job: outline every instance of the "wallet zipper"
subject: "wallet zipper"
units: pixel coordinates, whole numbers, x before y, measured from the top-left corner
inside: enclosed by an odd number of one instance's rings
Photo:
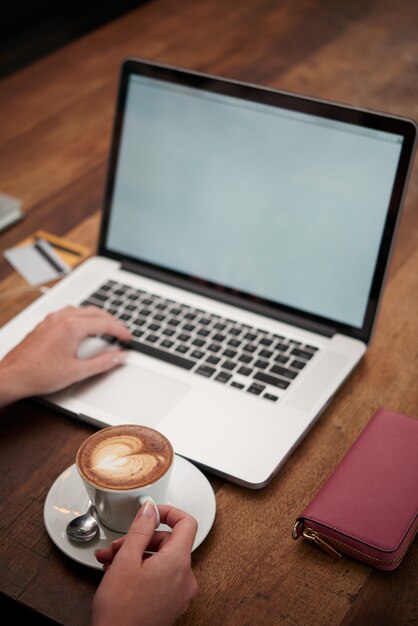
[[[372,557],[340,541],[306,527],[303,531],[302,536],[309,541],[313,541],[318,545],[326,552],[335,558],[339,558],[342,556],[330,543],[334,544],[341,549],[354,556],[370,562],[389,565],[402,560],[411,544],[414,539],[414,534],[411,540],[399,556],[391,559],[381,559],[376,557]]]

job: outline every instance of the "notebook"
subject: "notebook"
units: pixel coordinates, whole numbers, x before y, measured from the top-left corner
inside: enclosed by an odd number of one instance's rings
[[[87,260],[0,330],[1,357],[47,314],[66,305],[97,304],[123,320],[134,332],[123,367],[41,399],[74,417],[101,427],[124,423],[142,423],[158,429],[170,438],[177,453],[205,470],[252,489],[262,488],[271,481],[364,355],[372,337],[414,151],[416,126],[411,120],[253,85],[131,57],[122,63],[97,254]],[[91,337],[79,348],[80,359],[114,346],[111,337]]]

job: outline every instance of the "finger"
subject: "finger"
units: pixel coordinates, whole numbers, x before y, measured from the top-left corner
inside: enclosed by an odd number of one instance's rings
[[[80,316],[84,316],[97,315],[101,313],[106,313],[99,307],[95,305],[89,305],[85,306],[74,307],[70,306],[60,310],[60,311],[56,313],[61,315],[71,311],[75,315]]]
[[[114,556],[118,551],[123,544],[123,543],[125,539],[125,535],[117,539],[112,542],[109,548],[101,549],[104,551],[104,555],[105,557],[108,552],[109,554],[109,558],[113,559]]]
[[[98,355],[85,359],[81,359],[77,361],[77,368],[76,379],[80,380],[102,373],[109,371],[120,365],[124,362],[126,355],[124,351],[111,349],[112,350],[106,350]]]
[[[127,341],[133,337],[128,329],[128,328],[109,314],[104,314],[102,315],[97,315],[81,316],[75,319],[76,325],[76,333],[79,339],[80,340],[88,336],[106,334],[111,335],[121,340]]]
[[[161,522],[169,526],[172,530],[170,541],[164,542],[164,549],[169,547],[174,550],[178,550],[182,552],[185,550],[191,552],[192,550],[198,527],[196,519],[186,512],[173,506],[165,505],[159,505]]]
[[[147,552],[158,552],[163,547],[165,543],[171,539],[172,533],[171,531],[162,531],[157,530],[154,533],[147,547]]]
[[[109,548],[105,548],[97,549],[94,554],[96,559],[101,563],[104,564],[111,564],[115,555],[115,554],[110,547]]]
[[[119,551],[120,554],[129,552],[138,556],[142,557],[149,544],[154,533],[156,520],[156,512],[154,506],[151,502],[147,501],[138,512],[128,531],[122,546]]]
[[[98,549],[95,552],[95,556],[98,561],[103,564],[111,564],[115,556],[123,544],[125,537],[115,540],[110,547]],[[150,540],[145,551],[153,553],[158,552],[161,548],[170,538],[172,533],[169,531],[155,531]]]
[[[77,313],[81,315],[100,314],[107,315],[111,315],[102,308],[97,305],[95,305],[91,304],[91,305],[84,306],[80,306],[76,308]]]

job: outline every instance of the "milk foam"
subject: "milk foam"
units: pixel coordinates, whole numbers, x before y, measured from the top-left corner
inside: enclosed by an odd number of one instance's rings
[[[165,474],[170,467],[173,460],[174,453],[170,442],[160,433],[152,429],[140,426],[127,425],[118,427],[112,427],[100,430],[85,441],[80,448],[77,455],[77,466],[84,477],[93,484],[109,489],[131,489],[153,483]]]

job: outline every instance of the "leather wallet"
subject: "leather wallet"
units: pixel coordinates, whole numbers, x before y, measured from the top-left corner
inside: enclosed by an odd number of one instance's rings
[[[382,408],[374,414],[362,432],[313,499],[297,518],[293,531],[294,539],[302,537],[317,544],[332,556],[340,557],[342,553],[382,570],[392,570],[398,567],[413,540],[418,529],[418,419]]]

